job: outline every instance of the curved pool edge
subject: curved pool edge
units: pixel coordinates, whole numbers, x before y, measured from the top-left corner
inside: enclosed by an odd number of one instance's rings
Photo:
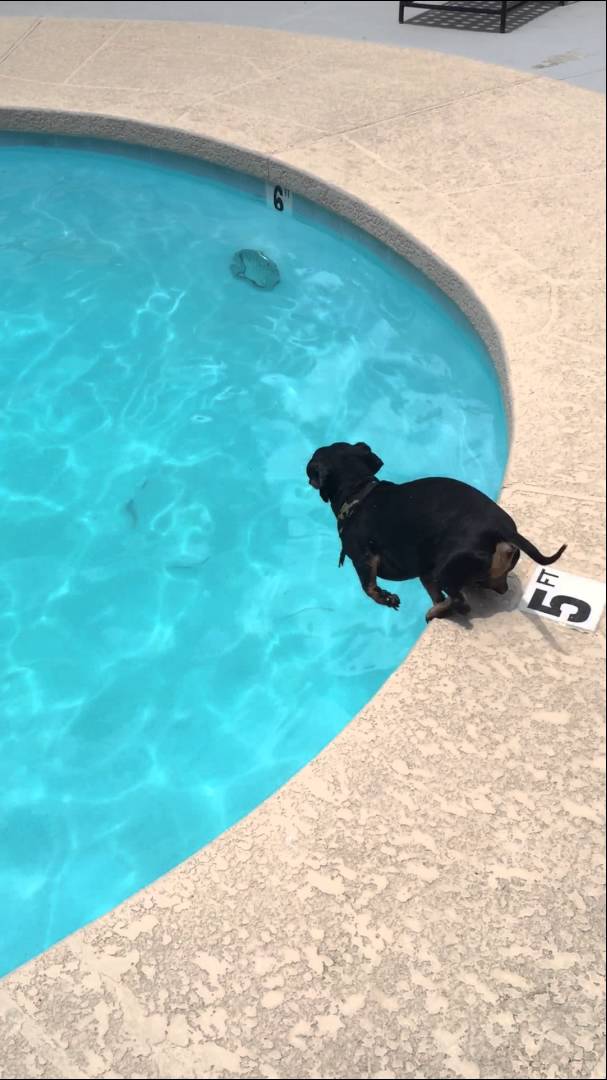
[[[17,1063],[25,1075],[44,1075],[42,1057],[70,1075],[133,1075],[207,1075],[402,1075],[404,1053],[424,1075],[489,1075],[499,1061],[515,1075],[551,1075],[580,1037],[588,1049],[568,1055],[565,1076],[587,1076],[601,1056],[597,1003],[588,989],[601,963],[597,873],[577,859],[579,849],[598,852],[595,759],[600,705],[588,672],[598,673],[602,640],[552,630],[506,610],[486,608],[471,634],[447,623],[432,627],[372,701],[320,756],[246,819],[164,878],[2,982],[0,1004],[10,1024],[1,1043],[18,1031]],[[600,297],[600,283],[583,247],[574,268],[569,233],[587,227],[580,195],[601,193],[598,175],[561,189],[552,205],[543,184],[544,231],[538,230],[535,180],[519,181],[516,206],[507,221],[513,242],[463,216],[470,249],[462,253],[461,208],[441,196],[439,214],[408,230],[378,161],[369,222],[418,237],[436,267],[449,265],[495,322],[499,355],[507,357],[516,426],[504,495],[539,545],[571,540],[567,570],[602,576],[600,483],[604,466],[589,414],[601,376],[602,338],[587,316]],[[353,174],[351,148],[340,146],[324,159],[306,147],[267,159],[310,199],[321,185],[330,209],[354,204],[369,181],[367,153]],[[560,115],[569,96],[581,130],[597,128],[603,106],[586,93],[548,83],[533,89],[544,109],[545,136],[560,137],[547,103]],[[516,136],[502,132],[513,156],[524,156],[525,140],[537,150],[513,83]],[[548,254],[552,241],[568,250],[576,288],[567,291]],[[589,399],[566,361],[571,341],[583,354]],[[244,171],[256,170],[264,155],[253,153],[230,148]],[[438,157],[446,152],[426,115],[428,148]],[[408,66],[427,78],[427,55],[406,53]],[[492,118],[476,119],[479,144],[486,153]],[[494,267],[511,269],[507,290],[489,281]],[[369,79],[385,53],[381,46],[368,46]],[[495,1017],[511,1015],[507,1037]],[[524,909],[524,947],[516,951]],[[83,1038],[82,1009],[91,1022]],[[483,68],[461,59],[456,68]]]
[[[507,359],[499,330],[486,307],[468,282],[424,243],[377,209],[335,184],[323,181],[303,168],[291,167],[271,156],[253,152],[237,144],[224,142],[177,128],[103,114],[53,110],[5,109],[0,105],[0,132],[97,138],[186,156],[256,178],[266,183],[282,183],[294,193],[331,212],[355,226],[411,263],[437,285],[465,314],[481,337],[490,354],[500,381],[505,410],[512,438],[512,403]]]

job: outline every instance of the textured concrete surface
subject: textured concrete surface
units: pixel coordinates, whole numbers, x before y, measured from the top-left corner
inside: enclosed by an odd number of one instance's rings
[[[483,600],[470,630],[450,623],[433,625],[378,695],[316,761],[238,826],[153,886],[17,972],[0,984],[0,1075],[6,1077],[604,1077],[602,746],[604,623],[594,637],[575,634],[514,611],[520,583],[504,601]],[[590,576],[604,576],[604,471],[603,142],[604,98],[561,83],[451,57],[279,33],[177,24],[58,23],[0,19],[0,127],[96,133],[183,149],[278,179],[354,219],[426,268],[473,316],[508,381],[514,428],[512,453],[502,499],[541,548],[570,543],[562,568]],[[531,568],[523,558],[518,568],[523,583]]]
[[[553,78],[567,80],[578,86],[605,92],[605,0],[581,0],[561,6],[549,0],[532,0],[511,14],[509,25],[513,30],[505,35],[497,34],[498,20],[483,20],[480,34],[470,27],[479,20],[465,16],[456,26],[438,13],[407,9],[404,26],[398,25],[398,4],[393,0],[322,0],[247,0],[170,0],[52,0],[3,0],[2,11],[4,15],[74,18],[198,21],[292,31],[407,47],[424,48],[507,66]]]

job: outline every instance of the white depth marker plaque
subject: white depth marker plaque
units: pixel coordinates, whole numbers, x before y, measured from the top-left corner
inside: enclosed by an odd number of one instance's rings
[[[596,631],[604,609],[606,600],[606,587],[604,583],[568,573],[549,567],[538,566],[529,581],[519,605],[520,610],[530,612],[571,628],[586,632]]]
[[[278,183],[266,183],[266,201],[268,205],[278,212],[290,214],[293,208],[293,196],[291,191],[283,185]]]

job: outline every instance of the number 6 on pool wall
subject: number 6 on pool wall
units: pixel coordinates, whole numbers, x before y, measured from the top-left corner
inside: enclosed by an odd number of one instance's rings
[[[293,204],[293,197],[291,191],[281,183],[266,183],[266,201],[268,206],[281,213],[291,213]]]

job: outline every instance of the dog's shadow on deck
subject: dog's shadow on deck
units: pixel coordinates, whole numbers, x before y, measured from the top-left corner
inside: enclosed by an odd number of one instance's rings
[[[507,593],[501,596],[489,590],[478,588],[468,588],[465,593],[470,604],[471,610],[468,614],[454,614],[450,616],[450,621],[467,631],[473,630],[475,622],[491,618],[506,612],[513,613],[517,610],[524,591],[524,587],[518,576],[513,574],[509,579],[509,588]],[[523,617],[532,620],[533,625],[548,644],[556,651],[562,653],[566,651],[551,627],[549,622],[526,611],[520,611]]]

